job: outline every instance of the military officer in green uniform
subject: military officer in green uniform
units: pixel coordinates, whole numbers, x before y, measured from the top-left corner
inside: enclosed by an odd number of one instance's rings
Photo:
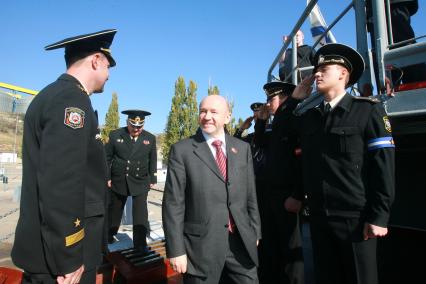
[[[89,96],[93,93],[101,93],[109,75],[109,68],[116,65],[109,48],[117,31],[112,29],[70,38],[45,47],[46,50],[65,48],[66,73],[61,75],[57,80],[46,87],[33,99],[26,113],[24,125],[23,150],[23,175],[20,214],[15,234],[15,240],[11,255],[15,265],[24,270],[23,283],[95,283],[96,267],[102,260],[104,217],[106,207],[107,167],[103,145],[100,139],[97,116],[94,111]]]
[[[155,136],[144,129],[145,117],[152,113],[141,110],[126,110],[121,113],[128,115],[127,126],[123,127],[111,132],[109,136],[109,140],[105,147],[110,173],[110,178],[108,183],[111,190],[110,224],[109,233],[109,242],[113,242],[114,235],[117,233],[121,220],[123,209],[128,196],[132,196],[133,206],[132,210],[133,216],[133,241],[134,247],[144,251],[146,247],[146,237],[149,232],[148,214],[147,207],[147,197],[149,189],[153,187],[157,181],[157,161],[156,140]]]

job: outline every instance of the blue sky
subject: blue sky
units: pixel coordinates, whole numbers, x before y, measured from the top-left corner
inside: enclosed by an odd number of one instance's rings
[[[267,71],[281,47],[281,37],[289,33],[306,5],[305,0],[245,0],[186,1],[102,0],[75,0],[71,1],[55,0],[26,1],[22,0],[2,0],[2,22],[0,64],[0,81],[39,91],[65,71],[62,49],[46,52],[43,47],[64,38],[111,28],[119,29],[111,48],[118,65],[110,71],[110,79],[106,85],[104,93],[92,95],[93,106],[98,112],[102,124],[114,91],[118,94],[119,109],[140,108],[152,112],[152,116],[148,117],[145,128],[150,132],[159,133],[164,130],[171,103],[176,79],[181,75],[187,83],[192,80],[198,84],[198,101],[206,95],[209,81],[220,88],[221,93],[234,101],[234,116],[244,118],[252,114],[248,106],[255,101],[263,101],[265,96],[261,88],[266,81]],[[354,16],[351,11],[335,28],[334,35],[339,42],[354,46],[355,40]],[[349,4],[350,0],[320,0],[319,5],[328,24]],[[421,7],[411,21],[417,35],[426,34],[425,7]],[[308,24],[301,27],[305,34],[305,43],[312,44]],[[126,116],[121,116],[120,125],[124,125]]]

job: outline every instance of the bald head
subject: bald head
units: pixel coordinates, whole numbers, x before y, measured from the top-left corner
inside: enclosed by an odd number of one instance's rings
[[[230,115],[229,106],[227,101],[224,97],[217,95],[212,95],[204,98],[201,100],[199,108],[199,124],[202,131],[209,135],[213,137],[218,137],[224,134],[224,126],[229,123],[230,119]]]
[[[206,105],[216,105],[221,108],[228,112],[229,112],[229,105],[226,99],[223,97],[219,95],[210,95],[208,96],[203,98],[200,103],[199,108],[201,109],[203,104]]]
[[[298,46],[300,46],[304,44],[304,35],[302,31],[301,30],[297,30],[299,31],[296,34],[296,41]]]

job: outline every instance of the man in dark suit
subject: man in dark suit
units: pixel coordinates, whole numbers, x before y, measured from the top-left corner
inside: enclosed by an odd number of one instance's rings
[[[108,165],[110,170],[108,185],[111,190],[111,198],[109,238],[109,242],[113,242],[113,237],[117,232],[120,225],[123,209],[128,196],[132,196],[133,206],[132,210],[133,220],[133,241],[134,247],[144,251],[146,247],[146,237],[149,232],[148,214],[147,207],[147,197],[149,189],[152,188],[157,181],[157,159],[156,140],[155,136],[144,129],[145,117],[152,113],[141,110],[126,110],[121,113],[128,115],[127,126],[123,127],[111,132],[109,136],[109,140],[105,147]]]
[[[387,235],[387,224],[394,195],[394,144],[389,120],[382,105],[377,99],[352,96],[344,90],[357,82],[364,69],[364,61],[360,54],[350,47],[340,44],[329,44],[320,48],[316,53],[314,74],[318,91],[324,98],[324,102],[306,111],[301,118],[300,125],[303,167],[304,188],[308,196],[308,202],[310,209],[310,222],[316,280],[316,284],[374,284],[378,283],[376,256],[377,238]],[[314,78],[307,78],[295,90],[285,106],[293,110],[297,103],[309,95]]]
[[[163,203],[163,223],[166,240],[166,250],[172,268],[179,273],[184,273],[184,283],[254,283],[258,283],[256,267],[258,263],[257,252],[257,244],[261,236],[260,229],[260,221],[257,204],[251,152],[248,144],[226,134],[223,127],[231,120],[227,101],[221,96],[213,95],[204,98],[200,104],[199,115],[200,130],[193,136],[171,146]]]
[[[117,30],[106,30],[100,32],[69,38],[44,48],[48,50],[64,47],[67,71],[54,82],[42,90],[33,100],[26,113],[24,125],[22,197],[20,215],[16,229],[12,257],[14,264],[24,270],[23,283],[95,283],[96,267],[102,260],[103,232],[106,200],[107,170],[104,150],[99,133],[97,116],[92,107],[89,95],[102,92],[109,75],[109,68],[116,65],[109,48]]]

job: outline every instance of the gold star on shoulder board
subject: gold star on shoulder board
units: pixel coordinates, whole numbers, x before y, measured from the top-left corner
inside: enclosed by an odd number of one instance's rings
[[[74,223],[75,224],[75,228],[76,227],[80,226],[80,222],[82,222],[77,218]]]

